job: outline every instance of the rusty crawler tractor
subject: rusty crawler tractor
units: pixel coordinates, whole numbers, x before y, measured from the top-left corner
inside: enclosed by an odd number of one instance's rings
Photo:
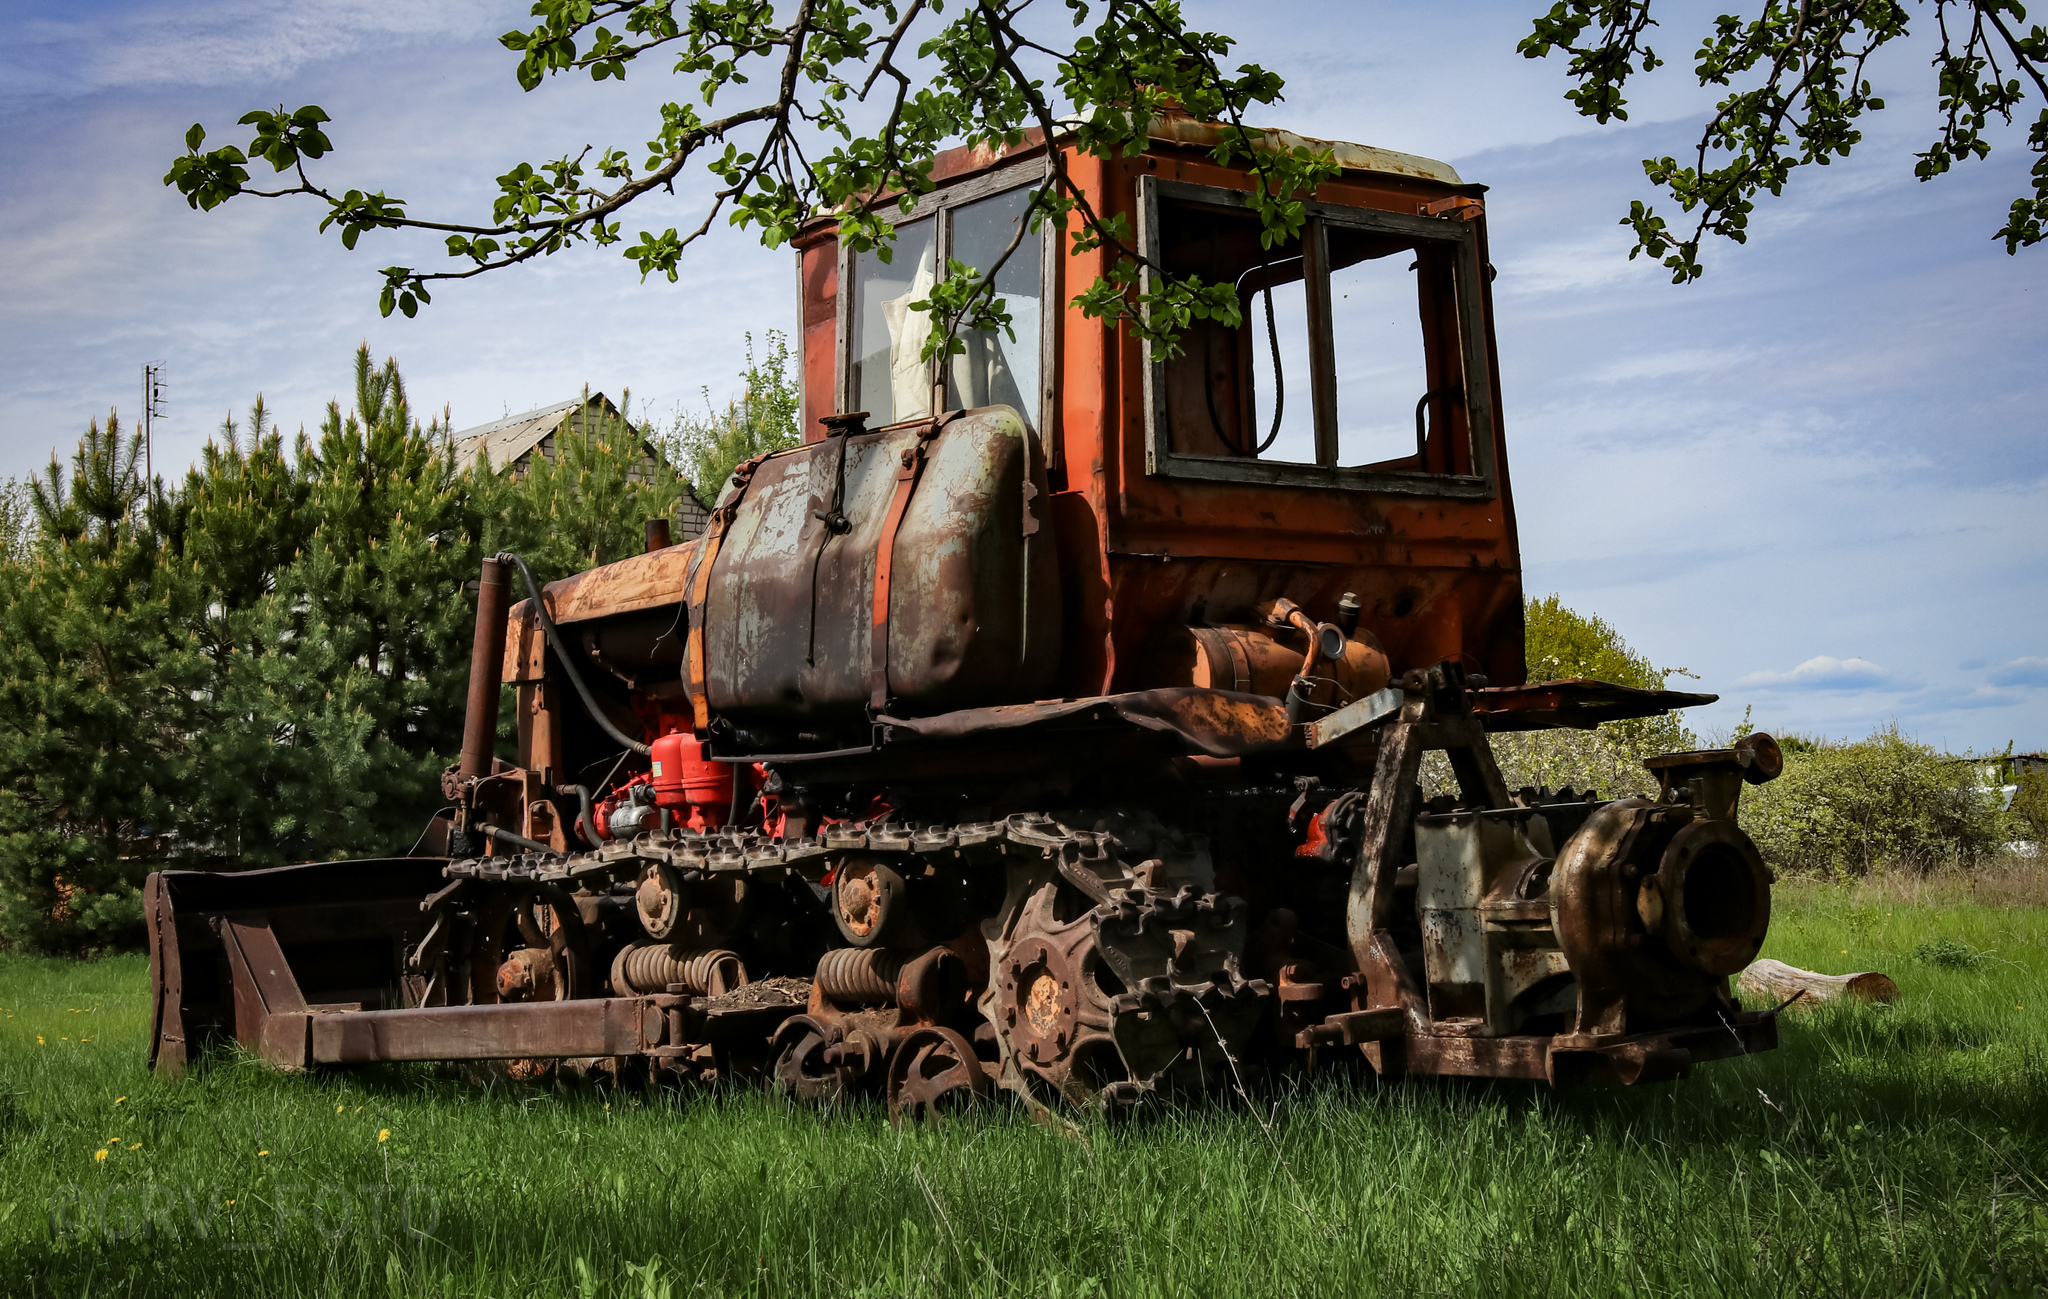
[[[426,858],[340,862],[224,876],[168,872],[149,879],[158,1068],[175,1070],[208,1041],[230,1036],[285,1067],[401,1060],[501,1060],[701,1078],[759,1078],[804,1099],[879,1089],[900,1114],[1004,1089],[1039,1103],[1127,1103],[1357,1051],[1383,1076],[1444,1074],[1620,1084],[1681,1078],[1698,1062],[1775,1045],[1772,1013],[1738,1006],[1727,980],[1757,954],[1769,920],[1769,873],[1734,818],[1740,791],[1780,768],[1770,739],[1655,759],[1661,796],[1617,801],[1503,786],[1488,734],[1654,714],[1714,698],[1580,681],[1524,684],[1519,560],[1501,423],[1482,191],[1439,162],[1344,144],[1298,239],[1267,249],[1244,199],[1254,180],[1211,159],[1212,129],[1166,119],[1144,156],[1105,162],[1067,148],[1065,163],[1102,213],[1127,217],[1153,264],[1239,286],[1244,327],[1196,321],[1172,358],[1062,304],[1106,267],[1020,224],[1047,145],[943,156],[886,262],[840,247],[827,220],[799,239],[805,444],[740,466],[702,537],[677,546],[655,525],[645,554],[542,586],[516,555],[483,562],[464,747]],[[927,323],[907,307],[952,260],[991,271],[1017,326],[940,363],[920,360]],[[517,703],[517,754],[493,751],[502,686]],[[1427,752],[1445,753],[1455,786],[1425,799],[1418,777]]]

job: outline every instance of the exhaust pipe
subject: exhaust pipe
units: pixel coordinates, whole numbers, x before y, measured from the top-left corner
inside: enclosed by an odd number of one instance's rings
[[[487,776],[492,772],[507,626],[509,566],[492,556],[482,561],[467,703],[458,777],[465,780]]]

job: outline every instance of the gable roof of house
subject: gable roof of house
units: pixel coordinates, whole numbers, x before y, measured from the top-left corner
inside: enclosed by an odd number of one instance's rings
[[[585,405],[601,405],[607,413],[616,413],[601,392],[585,400],[580,397],[457,432],[453,436],[456,464],[459,470],[467,471],[481,453],[487,451],[492,468],[502,471],[527,454]]]

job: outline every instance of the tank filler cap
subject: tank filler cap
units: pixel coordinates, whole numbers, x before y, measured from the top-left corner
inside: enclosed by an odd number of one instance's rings
[[[1362,606],[1355,593],[1346,591],[1340,598],[1337,604],[1336,624],[1347,639],[1356,631],[1362,610]]]

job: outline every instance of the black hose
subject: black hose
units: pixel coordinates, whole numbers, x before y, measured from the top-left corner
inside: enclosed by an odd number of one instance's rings
[[[730,769],[734,781],[727,822],[729,828],[738,828],[750,806],[744,799],[748,784],[746,766],[736,765]]]
[[[546,606],[541,589],[525,560],[514,552],[502,552],[497,557],[500,563],[509,562],[519,568],[546,636],[591,717],[615,741],[640,755],[651,755],[651,745],[627,736],[612,723],[602,709],[576,666],[575,662]]]
[[[1273,366],[1275,387],[1275,407],[1271,430],[1266,438],[1253,453],[1254,457],[1261,456],[1274,444],[1280,432],[1285,397],[1284,376],[1270,289],[1269,285],[1263,292],[1265,313]]]
[[[1275,408],[1270,433],[1255,448],[1248,450],[1234,439],[1224,434],[1211,385],[1204,379],[1203,388],[1211,425],[1219,440],[1235,454],[1257,458],[1271,448],[1280,433],[1285,399],[1283,366],[1278,340],[1270,285],[1263,290],[1265,314],[1275,382]],[[1205,361],[1210,347],[1209,335],[1205,334]],[[1269,262],[1255,269],[1262,270],[1271,269]],[[1250,274],[1246,271],[1246,276],[1240,276],[1239,283]],[[1255,437],[1255,430],[1247,430]]]
[[[566,795],[572,793],[578,797],[579,807],[576,823],[581,833],[592,848],[601,847],[602,843],[592,819],[592,796],[587,786],[566,784],[556,786],[556,794]]]

